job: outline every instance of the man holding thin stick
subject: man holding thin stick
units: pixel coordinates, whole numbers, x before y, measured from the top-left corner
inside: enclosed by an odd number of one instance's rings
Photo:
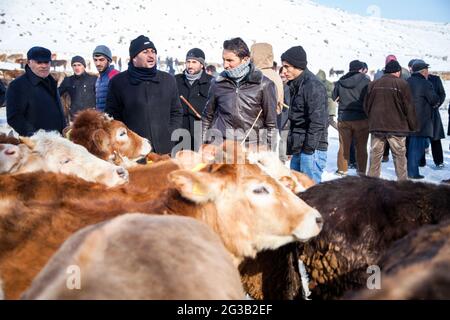
[[[276,114],[277,98],[275,84],[258,70],[250,60],[250,50],[244,41],[240,37],[224,41],[223,48],[223,65],[225,70],[212,82],[205,108],[202,115],[202,137],[204,142],[214,142],[221,139],[236,140],[246,144],[262,144],[271,148],[276,144]]]
[[[205,54],[200,48],[193,48],[187,52],[184,72],[175,76],[181,101],[183,108],[183,122],[182,127],[190,132],[191,141],[190,148],[191,150],[198,151],[201,143],[201,114],[206,104],[211,81],[213,77],[205,72]],[[193,129],[197,126],[197,130]]]

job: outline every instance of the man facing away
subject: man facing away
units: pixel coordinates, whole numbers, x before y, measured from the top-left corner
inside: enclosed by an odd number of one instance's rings
[[[388,63],[384,70],[384,76],[368,85],[368,91],[364,103],[364,108],[369,120],[369,129],[371,136],[370,165],[368,175],[374,177],[380,177],[381,169],[381,164],[386,143],[389,143],[392,151],[396,175],[398,180],[407,180],[406,145],[406,137],[416,129],[416,114],[412,99],[411,92],[407,82],[401,78],[401,66],[397,61],[393,60]]]
[[[339,134],[338,169],[337,173],[341,175],[346,175],[348,170],[348,165],[350,158],[350,148],[353,140],[355,145],[358,174],[365,175],[367,163],[367,143],[369,132],[367,117],[363,107],[364,100],[368,85],[370,81],[363,72],[364,67],[363,63],[358,60],[352,60],[349,66],[349,72],[338,80],[335,85],[332,96],[333,101],[338,101],[338,128]]]
[[[412,66],[412,76],[407,80],[410,87],[416,112],[418,124],[417,132],[413,133],[409,138],[407,156],[408,160],[407,164],[408,168],[408,177],[412,179],[422,179],[425,177],[419,173],[419,163],[425,151],[426,145],[429,139],[433,137],[433,111],[439,102],[439,98],[434,89],[432,83],[428,79],[428,69],[429,65],[422,60],[416,60]]]
[[[25,73],[10,83],[6,95],[7,120],[9,125],[22,136],[30,136],[40,129],[51,131],[55,130],[61,133],[66,125],[66,123],[55,79],[50,74],[51,51],[42,47],[32,47],[27,53],[27,58],[28,62],[25,68]]]
[[[146,138],[150,141],[153,151],[160,154],[166,154],[171,152],[174,145],[171,137],[173,131],[182,127],[183,111],[181,105],[175,78],[171,75],[157,69],[157,51],[155,46],[148,37],[142,35],[131,41],[129,49],[130,59],[127,70],[111,79],[107,97],[105,112],[111,115],[115,119],[120,120],[132,130],[141,136]]]

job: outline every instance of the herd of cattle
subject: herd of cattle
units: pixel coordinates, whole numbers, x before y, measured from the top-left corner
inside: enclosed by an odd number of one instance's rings
[[[0,135],[0,296],[11,299],[243,299],[246,292],[254,299],[302,299],[309,289],[313,299],[415,299],[450,298],[450,186],[405,181],[398,182],[366,177],[348,177],[314,185],[311,179],[286,168],[273,153],[260,149],[245,148],[228,140],[222,146],[204,145],[199,152],[180,151],[173,157],[152,154],[150,142],[128,129],[124,124],[94,110],[86,110],[79,113],[63,138],[57,133],[39,132],[29,138]],[[367,290],[368,268],[375,265],[381,270],[381,288]],[[299,260],[308,274],[308,288],[303,288]],[[70,285],[74,278],[77,285]]]

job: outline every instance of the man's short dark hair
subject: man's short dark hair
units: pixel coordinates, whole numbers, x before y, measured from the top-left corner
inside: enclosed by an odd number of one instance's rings
[[[234,52],[238,57],[242,59],[246,57],[250,57],[250,51],[248,47],[244,41],[239,37],[228,40],[225,40],[223,44],[223,48],[230,51]]]
[[[208,65],[206,68],[207,71],[212,72],[216,72],[216,67],[213,65]]]

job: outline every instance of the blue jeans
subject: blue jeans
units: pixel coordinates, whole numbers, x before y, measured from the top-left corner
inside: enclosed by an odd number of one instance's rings
[[[322,174],[326,166],[327,158],[327,151],[324,151],[316,150],[314,154],[315,156],[315,169],[313,173],[313,179],[316,183],[320,183]]]
[[[327,153],[326,151],[320,151],[316,150],[312,155],[310,155],[303,153],[298,153],[293,155],[291,160],[290,167],[292,169],[306,174],[317,183],[321,182],[321,176],[324,169],[326,165]]]
[[[407,171],[409,177],[417,177],[419,174],[419,163],[421,158],[424,153],[428,139],[427,137],[411,136],[408,138],[407,161]]]

